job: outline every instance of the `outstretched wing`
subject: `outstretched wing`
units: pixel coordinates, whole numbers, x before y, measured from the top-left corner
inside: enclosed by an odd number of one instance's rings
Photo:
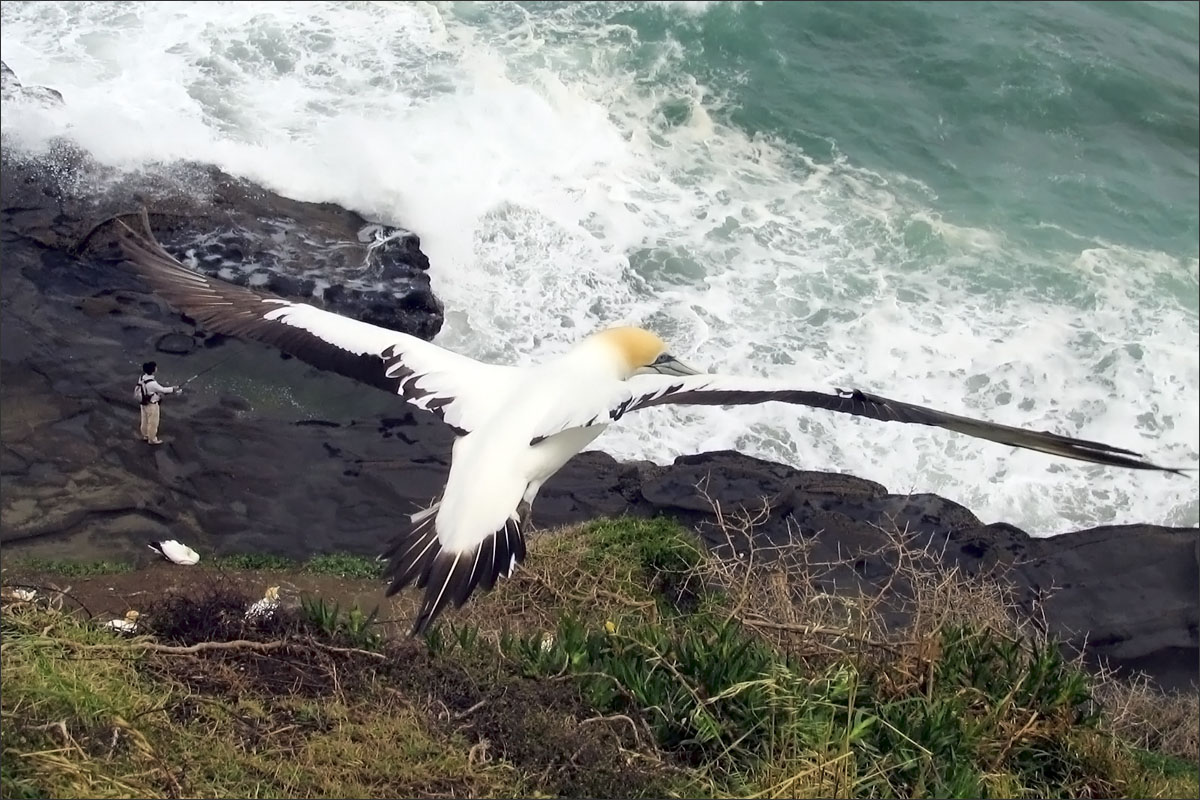
[[[145,211],[141,214],[146,233],[138,233],[118,219],[121,228],[120,243],[128,262],[171,306],[220,333],[253,339],[276,347],[320,369],[333,371],[398,395],[412,405],[435,414],[461,434],[474,430],[492,411],[494,398],[505,395],[516,380],[515,368],[481,363],[415,337],[316,308],[213,279],[192,271],[164,250],[154,238]]]
[[[639,374],[626,382],[628,391],[609,405],[606,412],[577,422],[584,425],[611,422],[634,410],[661,405],[750,405],[773,402],[802,405],[879,420],[918,424],[941,428],[1011,446],[1099,464],[1182,474],[1179,469],[1158,466],[1145,461],[1139,453],[1102,443],[982,421],[855,390],[837,390],[832,394],[802,389],[777,381],[759,378],[706,375],[678,377]]]

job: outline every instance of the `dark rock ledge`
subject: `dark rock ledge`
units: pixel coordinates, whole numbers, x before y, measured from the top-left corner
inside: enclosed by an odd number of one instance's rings
[[[266,552],[301,558],[332,550],[374,555],[394,532],[398,518],[434,497],[447,472],[451,434],[440,422],[383,394],[262,347],[199,330],[150,294],[116,264],[109,218],[148,206],[159,238],[198,269],[430,339],[441,327],[441,307],[428,288],[427,261],[415,235],[332,205],[297,202],[197,163],[161,165],[131,176],[111,174],[65,142],[34,158],[4,145],[0,154],[0,478],[3,554],[144,558],[146,537],[176,536],[207,552]],[[575,458],[542,490],[533,521],[544,528],[610,514],[672,514],[721,547],[701,485],[725,509],[771,507],[757,535],[773,541],[796,531],[811,541],[816,561],[852,556],[858,560],[827,579],[833,589],[880,583],[892,573],[882,530],[898,527],[913,541],[973,572],[1006,566],[1022,603],[1042,598],[1049,628],[1117,667],[1144,670],[1168,687],[1195,682],[1200,652],[1200,537],[1197,530],[1143,525],[1097,528],[1037,539],[1008,524],[983,525],[969,510],[935,495],[892,495],[883,486],[851,476],[809,472],[728,452],[681,457],[672,466],[618,462],[596,451]],[[141,361],[154,357],[168,383],[222,362],[162,413],[166,446],[150,450],[136,438],[137,410],[129,395]],[[52,89],[22,87],[4,67],[4,103],[61,102]]]

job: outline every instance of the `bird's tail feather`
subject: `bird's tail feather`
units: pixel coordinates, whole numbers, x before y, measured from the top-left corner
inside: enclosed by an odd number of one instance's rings
[[[520,515],[516,513],[498,530],[467,550],[453,551],[444,548],[438,538],[435,521],[440,502],[411,516],[409,529],[397,536],[383,558],[389,561],[384,574],[392,580],[385,594],[392,596],[415,580],[417,588],[425,588],[425,596],[412,630],[413,636],[424,633],[449,602],[459,608],[478,585],[490,591],[498,576],[509,577],[516,565],[524,559],[526,550]]]

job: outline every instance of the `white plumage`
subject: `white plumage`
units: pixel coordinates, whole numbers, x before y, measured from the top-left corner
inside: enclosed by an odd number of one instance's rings
[[[189,547],[175,540],[152,541],[147,546],[171,562],[181,565],[196,565],[200,559],[199,554]]]
[[[279,602],[279,586],[272,586],[267,589],[263,598],[252,604],[247,610],[245,616],[245,620],[252,621],[265,619],[274,614]]]
[[[888,421],[930,425],[1009,445],[1106,465],[1177,472],[1144,461],[1137,453],[1101,443],[985,422],[854,390],[817,391],[767,379],[701,374],[672,357],[659,337],[641,328],[617,328],[590,335],[557,359],[530,368],[484,364],[411,336],[214,280],[190,271],[155,241],[143,213],[144,235],[123,224],[122,246],[131,265],[176,308],[211,329],[268,343],[323,369],[332,370],[393,393],[413,405],[436,415],[456,431],[450,473],[440,500],[413,515],[386,553],[391,595],[413,581],[426,595],[412,631],[423,632],[449,602],[460,606],[478,585],[490,590],[498,576],[508,576],[525,555],[523,531],[536,495],[545,481],[625,413],[662,404],[737,405],[776,401]]]
[[[136,610],[131,610],[126,613],[125,618],[119,618],[108,621],[105,625],[109,629],[128,634],[135,633],[138,627],[137,621],[140,615]]]
[[[17,588],[5,588],[3,596],[5,599],[9,599],[19,603],[31,603],[37,598],[37,594],[36,590]]]

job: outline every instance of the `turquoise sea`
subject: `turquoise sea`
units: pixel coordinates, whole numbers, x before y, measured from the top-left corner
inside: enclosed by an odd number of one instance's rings
[[[103,162],[134,171],[152,161],[196,157],[300,199],[337,202],[420,233],[448,319],[438,342],[480,357],[524,362],[555,353],[594,327],[621,322],[648,324],[672,341],[677,355],[715,370],[787,377],[813,389],[849,386],[988,419],[1112,442],[1171,465],[1195,467],[1200,459],[1200,14],[1196,2],[850,3],[507,3],[194,3],[4,2],[0,30],[4,59],[25,82],[54,86],[67,101],[60,110],[6,104],[1,122],[6,145],[39,151],[52,136],[69,135]],[[764,406],[748,409],[658,409],[624,421],[595,444],[619,457],[668,461],[678,454],[729,447],[803,468],[852,472],[900,491],[934,492],[963,503],[987,522],[1009,521],[1041,536],[1097,524],[1140,522],[1193,526],[1200,522],[1197,479],[1102,469],[911,426],[885,425],[813,411]]]

